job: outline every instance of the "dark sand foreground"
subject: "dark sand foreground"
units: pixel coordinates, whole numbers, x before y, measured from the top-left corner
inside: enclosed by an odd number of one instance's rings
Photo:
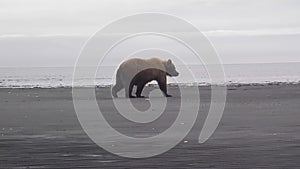
[[[222,120],[214,135],[204,144],[198,144],[198,137],[210,103],[210,87],[201,87],[201,108],[196,124],[188,136],[181,143],[171,150],[161,155],[145,159],[129,159],[116,156],[105,151],[92,142],[82,129],[76,117],[72,100],[71,89],[66,88],[48,89],[0,89],[0,168],[121,168],[231,168],[300,168],[300,85],[273,85],[271,86],[251,86],[229,87],[228,91],[227,102]],[[154,128],[159,132],[168,127],[177,116],[175,109],[180,101],[176,88],[172,87],[169,92],[175,96],[169,99],[170,107],[166,110],[169,115],[163,116],[156,121],[146,126],[134,127],[116,114],[114,109],[110,109],[109,88],[96,88],[98,100],[100,105],[104,105],[105,115],[120,132],[135,136],[151,134],[147,129]],[[135,99],[133,104],[142,110],[146,100]]]

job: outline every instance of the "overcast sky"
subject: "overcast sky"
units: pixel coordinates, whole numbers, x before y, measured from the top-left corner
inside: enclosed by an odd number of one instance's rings
[[[207,35],[216,47],[220,56],[224,63],[245,63],[268,62],[300,62],[300,51],[297,46],[300,42],[300,1],[296,0],[176,0],[58,0],[0,0],[0,66],[72,66],[76,59],[82,46],[89,36],[93,34],[103,26],[118,18],[142,12],[160,12],[174,15],[183,18],[196,26]]]

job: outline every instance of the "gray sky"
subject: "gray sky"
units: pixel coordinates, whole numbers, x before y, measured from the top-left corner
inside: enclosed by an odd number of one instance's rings
[[[281,62],[300,62],[300,51],[297,46],[300,42],[300,1],[294,0],[183,0],[100,0],[0,0],[0,66],[72,66],[75,62],[81,48],[88,37],[113,20],[126,16],[142,12],[160,12],[170,14],[181,17],[195,25],[206,34],[216,47],[220,56],[224,63]]]

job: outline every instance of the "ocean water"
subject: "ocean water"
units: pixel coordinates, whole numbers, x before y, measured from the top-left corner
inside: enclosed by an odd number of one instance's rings
[[[283,83],[300,83],[300,63],[260,63],[258,64],[227,64],[223,65],[227,85],[238,84],[256,84]],[[20,68],[12,67],[6,68],[2,67],[0,70],[0,88],[28,88],[39,87],[44,88],[67,87],[72,87],[73,72],[75,68],[71,67],[32,67]],[[212,83],[207,72],[203,65],[188,65],[187,67],[193,72],[194,78],[189,78],[184,74],[188,72],[181,72],[185,66],[179,65],[176,69],[181,73],[179,77],[175,78],[169,78],[168,83],[176,83],[190,85],[208,85]],[[95,77],[84,77],[75,80],[80,81],[80,86],[105,86],[113,84],[115,73],[117,66],[106,66],[104,67],[100,67]],[[90,78],[94,78],[95,84],[90,84]]]

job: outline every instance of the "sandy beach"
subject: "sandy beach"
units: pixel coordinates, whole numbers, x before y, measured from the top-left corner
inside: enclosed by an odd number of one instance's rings
[[[213,136],[203,144],[198,144],[198,137],[200,132],[210,104],[210,87],[199,87],[201,95],[201,102],[199,114],[195,125],[184,141],[166,153],[148,159],[127,159],[108,153],[91,141],[82,129],[77,119],[72,100],[72,88],[56,88],[48,89],[44,88],[24,89],[4,88],[0,90],[0,168],[6,169],[13,168],[128,168],[141,168],[222,168],[299,168],[300,146],[300,103],[300,85],[264,85],[259,86],[248,86],[228,87],[227,101],[222,120]],[[114,109],[109,107],[111,100],[108,96],[111,91],[107,88],[96,88],[99,105],[104,105],[105,117],[112,122],[113,126],[121,132],[130,135],[140,137],[151,135],[153,131],[146,130],[154,128],[157,133],[169,126],[178,114],[174,110],[178,107],[180,100],[177,87],[170,87],[169,91],[175,97],[169,98],[170,106],[166,111],[167,115],[164,115],[154,122],[143,126],[133,127],[133,124],[128,124],[116,114]],[[141,109],[145,109],[144,99],[136,99],[131,102]]]

